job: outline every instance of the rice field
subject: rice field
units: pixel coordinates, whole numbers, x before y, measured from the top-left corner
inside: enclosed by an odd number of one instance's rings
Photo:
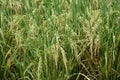
[[[120,0],[0,0],[0,58],[0,80],[120,80]]]

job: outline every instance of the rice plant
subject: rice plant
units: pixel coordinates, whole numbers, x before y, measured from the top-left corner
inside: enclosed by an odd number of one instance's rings
[[[0,0],[0,58],[0,80],[119,80],[120,78],[120,0]]]

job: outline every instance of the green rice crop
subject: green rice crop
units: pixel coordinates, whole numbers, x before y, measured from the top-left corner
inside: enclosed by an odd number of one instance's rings
[[[0,58],[0,80],[120,80],[120,0],[0,0]]]

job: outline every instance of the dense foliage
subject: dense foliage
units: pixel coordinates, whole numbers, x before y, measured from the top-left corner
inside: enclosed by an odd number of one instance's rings
[[[0,58],[0,80],[57,80],[120,80],[120,0],[0,0]]]

